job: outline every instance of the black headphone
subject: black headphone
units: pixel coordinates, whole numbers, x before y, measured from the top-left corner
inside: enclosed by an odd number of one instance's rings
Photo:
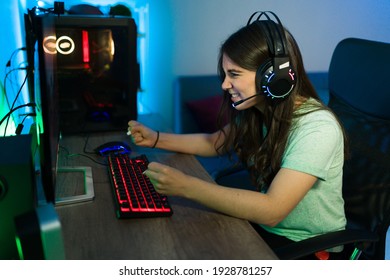
[[[259,12],[259,11],[252,14],[248,21],[247,26],[253,23],[259,25],[264,31],[269,50],[272,57],[264,63],[257,69],[256,76],[256,85],[258,85],[262,93],[272,98],[284,98],[290,94],[294,87],[296,82],[295,72],[293,70],[290,63],[287,46],[287,40],[285,35],[283,26],[277,15],[270,11]],[[259,14],[256,19],[252,23],[253,17]],[[264,15],[267,20],[259,20]],[[270,16],[274,17],[276,21],[272,20]]]

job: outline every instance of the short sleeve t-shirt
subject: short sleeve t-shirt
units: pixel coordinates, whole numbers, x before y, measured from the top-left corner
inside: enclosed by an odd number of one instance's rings
[[[345,229],[346,221],[344,210],[344,202],[342,196],[342,171],[344,160],[344,144],[342,131],[334,116],[328,110],[317,110],[299,117],[295,119],[289,136],[285,152],[282,159],[281,168],[286,168],[310,174],[318,178],[317,182],[313,186],[293,211],[282,221],[274,227],[270,227],[261,225],[264,229],[272,233],[284,236],[294,241],[298,241],[331,231]],[[306,110],[303,104],[300,110]],[[309,102],[315,102],[313,99]]]

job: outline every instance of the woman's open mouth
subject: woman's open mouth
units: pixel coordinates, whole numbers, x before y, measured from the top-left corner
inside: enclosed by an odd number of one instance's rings
[[[239,93],[235,92],[229,92],[229,93],[231,96],[231,100],[234,102],[239,101],[236,99],[239,99],[240,95]]]

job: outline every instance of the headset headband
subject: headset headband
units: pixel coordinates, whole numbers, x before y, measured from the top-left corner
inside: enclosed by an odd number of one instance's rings
[[[264,25],[267,30],[266,34],[270,34],[267,36],[271,36],[271,38],[266,38],[269,45],[270,51],[274,53],[272,54],[277,57],[280,56],[287,56],[288,52],[285,35],[282,23],[278,17],[274,12],[270,11],[257,11],[251,15],[247,23],[248,26],[253,22],[260,21],[262,16],[266,17],[268,23]],[[277,36],[280,40],[279,39],[280,44],[275,44],[275,40],[272,41],[273,33]],[[273,24],[274,26],[272,29],[269,24]],[[270,14],[276,21],[271,19]],[[258,14],[257,18],[255,20],[254,17]]]

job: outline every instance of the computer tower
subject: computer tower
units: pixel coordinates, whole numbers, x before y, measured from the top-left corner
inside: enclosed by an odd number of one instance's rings
[[[14,218],[25,213],[33,210],[35,206],[35,172],[33,162],[33,156],[32,137],[29,135],[20,135],[0,138],[0,229],[0,259],[19,259],[15,240],[16,232]]]
[[[32,16],[34,21],[30,22],[29,17],[25,17],[26,34],[29,29],[33,29],[36,36],[36,42],[27,35],[26,39],[27,51],[29,55],[29,65],[34,66],[34,74],[30,77],[29,83],[34,85],[35,94],[30,94],[36,103],[41,103],[34,99],[39,92],[44,96],[48,88],[54,91],[58,105],[58,119],[62,135],[108,131],[126,131],[128,120],[137,119],[137,95],[140,84],[140,68],[137,58],[137,27],[133,18],[120,16],[98,16],[45,14]],[[40,58],[43,63],[37,64],[36,58]],[[35,43],[37,47],[34,57]]]
[[[36,142],[32,134],[27,134],[0,138],[0,254],[0,259],[64,259],[65,255],[62,236],[61,225],[53,204],[51,203],[42,203],[38,206],[37,179],[35,160],[35,155],[38,151]]]
[[[16,240],[19,257],[20,259],[31,260],[61,260],[65,259],[65,253],[63,241],[61,225],[53,204],[51,203],[40,205],[33,210],[25,213],[16,217],[15,216]]]

